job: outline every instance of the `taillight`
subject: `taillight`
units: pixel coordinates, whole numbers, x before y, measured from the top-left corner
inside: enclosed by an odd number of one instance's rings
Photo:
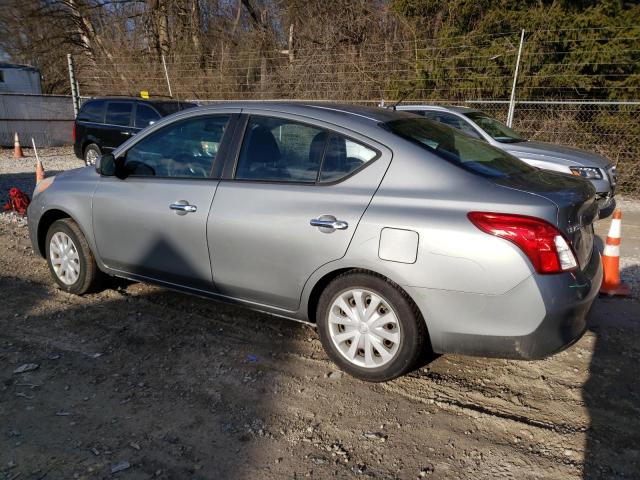
[[[76,138],[76,126],[75,121],[72,128],[72,139],[75,144]]]
[[[567,271],[576,268],[577,262],[573,251],[560,231],[550,223],[538,218],[520,215],[482,212],[470,212],[467,217],[479,229],[487,233],[510,241],[518,246],[527,256],[538,273],[546,274]]]

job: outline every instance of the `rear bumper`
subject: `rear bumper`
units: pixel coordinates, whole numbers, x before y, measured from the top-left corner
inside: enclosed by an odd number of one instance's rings
[[[599,253],[595,250],[585,271],[551,275],[533,275],[516,287],[502,295],[491,296],[475,295],[470,299],[469,294],[458,292],[446,292],[447,301],[442,303],[442,293],[420,292],[419,298],[424,298],[424,304],[419,306],[427,322],[434,352],[451,353],[503,358],[532,359],[544,358],[566,348],[580,339],[586,329],[586,318],[591,305],[598,293],[602,279],[602,267]]]
[[[616,207],[616,202],[615,197],[611,194],[598,194],[597,199],[599,210],[599,219],[603,219],[608,217],[612,214]]]
[[[75,154],[77,158],[84,160],[84,156],[82,151],[82,147],[79,142],[74,142],[73,148],[74,150],[74,154]]]

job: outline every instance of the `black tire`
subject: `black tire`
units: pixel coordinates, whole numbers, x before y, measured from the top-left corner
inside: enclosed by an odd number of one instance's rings
[[[91,143],[85,148],[84,153],[84,158],[86,165],[95,165],[95,158],[91,155],[96,154],[98,159],[102,154],[100,147],[96,143]]]
[[[366,271],[350,271],[339,276],[329,283],[320,296],[316,312],[317,327],[322,344],[329,357],[344,371],[361,380],[372,382],[384,382],[401,376],[413,368],[426,350],[430,350],[430,344],[425,322],[414,303],[400,287],[384,277]],[[362,288],[370,291],[382,297],[394,311],[400,325],[400,344],[394,358],[382,366],[369,368],[354,364],[342,355],[338,350],[330,336],[329,323],[329,310],[334,301],[341,293],[353,288]]]
[[[54,222],[50,227],[47,233],[45,245],[47,262],[52,276],[60,289],[73,294],[81,295],[98,289],[103,279],[104,274],[99,270],[89,245],[79,227],[73,220],[66,218]],[[58,232],[66,234],[72,241],[78,254],[79,273],[74,283],[68,284],[62,281],[55,272],[52,262],[51,251],[51,239]]]

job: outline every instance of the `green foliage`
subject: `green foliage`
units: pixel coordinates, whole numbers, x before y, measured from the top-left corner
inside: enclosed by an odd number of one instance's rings
[[[521,28],[526,32],[518,90],[520,98],[546,98],[637,99],[640,86],[640,3],[617,0],[593,1],[566,0],[562,1],[472,0],[392,0],[391,9],[409,21],[427,44],[437,45],[440,49],[419,51],[416,69],[424,69],[435,82],[435,88],[422,96],[429,98],[445,97],[453,99],[467,97],[506,98],[510,89]]]

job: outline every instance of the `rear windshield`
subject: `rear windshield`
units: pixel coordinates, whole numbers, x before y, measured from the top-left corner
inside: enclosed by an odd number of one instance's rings
[[[464,115],[473,121],[489,135],[495,140],[502,143],[517,143],[526,141],[527,140],[510,128],[497,120],[488,116],[481,112],[469,112]]]
[[[470,137],[459,131],[439,123],[417,117],[394,120],[385,124],[392,132],[420,146],[426,150],[452,163],[472,172],[488,177],[506,177],[531,172],[534,168],[503,151]]]

